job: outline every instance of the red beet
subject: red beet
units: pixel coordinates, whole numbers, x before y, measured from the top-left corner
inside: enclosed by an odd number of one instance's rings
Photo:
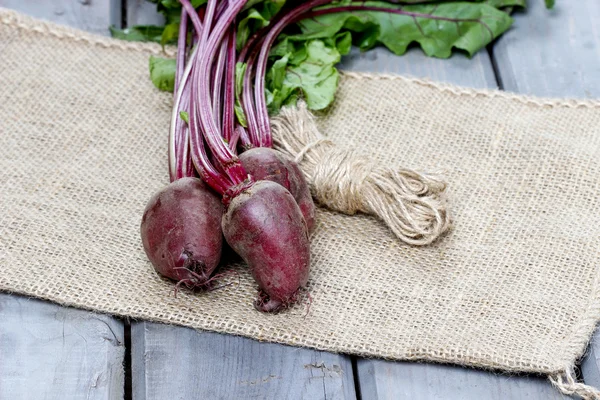
[[[248,264],[252,274],[259,286],[260,294],[254,305],[259,311],[276,312],[295,302],[298,291],[306,285],[308,279],[310,256],[308,230],[300,209],[293,196],[282,186],[270,181],[257,181],[248,188],[233,197],[222,220],[223,233],[228,243]]]
[[[222,246],[222,234],[220,224],[223,213],[223,206],[219,197],[208,188],[201,179],[189,177],[175,181],[154,195],[148,203],[144,212],[141,225],[141,233],[144,249],[149,259],[158,273],[190,288],[208,288],[210,277],[220,261]]]
[[[239,158],[243,166],[249,174],[253,176],[255,180],[267,180],[275,182],[286,188],[294,197],[299,206],[307,225],[309,232],[312,232],[315,226],[315,206],[306,180],[300,169],[293,159],[282,153],[273,149],[264,147],[257,147],[248,150],[242,153]]]
[[[223,197],[223,202],[228,208],[222,219],[222,225],[228,243],[248,264],[261,289],[261,294],[255,306],[261,311],[277,311],[295,301],[297,292],[307,282],[309,262],[308,229],[299,206],[288,190],[279,184],[265,180],[256,181],[245,169],[237,156],[235,135],[237,131],[242,144],[259,144],[269,147],[271,143],[268,118],[261,120],[259,124],[247,114],[252,126],[249,132],[254,141],[249,141],[243,127],[235,128],[235,70],[237,61],[235,21],[247,0],[208,1],[201,18],[189,0],[180,0],[183,7],[181,18],[183,26],[189,17],[196,33],[189,35],[185,28],[180,29],[178,62],[187,59],[188,63],[176,83],[176,97],[172,117],[175,122],[184,110],[188,116],[187,127],[174,124],[170,150],[173,177],[179,177],[187,164],[178,158],[178,151],[183,158],[188,150],[199,176],[213,189]],[[189,44],[195,49],[190,56],[186,56],[186,45],[188,37],[195,39]],[[225,100],[220,104],[221,94]]]

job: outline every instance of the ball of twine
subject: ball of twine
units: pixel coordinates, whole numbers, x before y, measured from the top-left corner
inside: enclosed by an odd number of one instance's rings
[[[450,227],[450,218],[447,208],[446,189],[447,185],[442,178],[434,174],[426,174],[403,168],[391,168],[378,164],[367,156],[358,154],[352,149],[340,147],[325,137],[318,131],[315,119],[303,102],[299,102],[296,108],[284,108],[271,122],[275,148],[295,158],[310,184],[312,195],[318,203],[330,209],[351,215],[360,212],[376,216],[386,223],[400,240],[413,245],[426,245],[432,243]]]

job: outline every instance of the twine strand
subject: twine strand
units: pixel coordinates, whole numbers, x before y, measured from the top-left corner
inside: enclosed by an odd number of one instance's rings
[[[384,221],[400,240],[413,245],[426,245],[432,243],[450,227],[450,219],[447,207],[446,191],[447,185],[440,176],[433,174],[424,174],[413,170],[402,168],[394,169],[379,165],[366,156],[357,154],[353,149],[340,148],[318,131],[314,117],[307,108],[305,102],[299,102],[297,108],[284,108],[277,117],[271,119],[275,148],[295,158],[310,184],[312,194],[318,203],[333,210],[352,215],[358,212],[377,216]]]
[[[550,382],[562,393],[569,396],[574,395],[580,396],[583,400],[600,400],[600,391],[592,386],[576,381],[576,375],[573,366],[569,366],[562,372],[549,376]]]

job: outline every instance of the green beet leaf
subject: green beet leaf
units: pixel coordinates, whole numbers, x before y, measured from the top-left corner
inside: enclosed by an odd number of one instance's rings
[[[237,32],[236,45],[238,50],[241,50],[251,35],[253,33],[269,25],[269,21],[278,13],[285,3],[286,0],[259,0],[257,1],[250,1],[247,3],[237,26]]]
[[[309,107],[314,110],[319,110],[328,106],[333,100],[339,77],[339,73],[334,67],[341,59],[340,53],[333,40],[333,45],[328,45],[325,40],[316,39],[307,41],[303,47],[307,56],[301,61],[293,64],[291,54],[288,54],[274,62],[267,75],[267,103],[270,113],[276,112],[281,106],[295,103],[300,91]]]
[[[409,15],[402,15],[371,11],[355,11],[325,15],[301,21],[298,25],[301,33],[290,35],[281,35],[269,54],[271,62],[266,79],[266,96],[269,112],[274,114],[282,105],[293,104],[299,95],[303,96],[311,110],[325,109],[333,100],[340,74],[335,68],[342,55],[349,53],[352,42],[363,50],[367,50],[379,44],[383,44],[398,55],[404,54],[411,42],[419,43],[426,55],[443,58],[450,57],[454,48],[461,49],[472,55],[510,27],[512,21],[509,15],[487,4],[480,3],[452,2],[443,4],[406,6],[401,9]],[[390,8],[393,4],[380,2],[360,2],[366,5]],[[521,0],[495,0],[498,6],[507,6]],[[284,81],[280,79],[285,70]],[[352,4],[347,1],[342,4]]]
[[[493,7],[502,9],[510,7],[515,7],[526,8],[527,4],[526,5],[526,0],[485,0],[484,3],[489,5]]]
[[[152,56],[150,56],[149,63],[150,77],[154,85],[159,89],[163,91],[168,91],[172,92],[174,90],[174,86],[176,66],[176,60]]]
[[[267,70],[265,95],[270,114],[276,112],[283,106],[295,103],[299,97],[304,97],[310,109],[317,110],[325,108],[332,102],[339,78],[335,65],[340,61],[342,55],[348,54],[353,45],[364,51],[381,44],[396,54],[403,55],[411,44],[417,43],[428,57],[449,58],[454,50],[461,50],[471,56],[511,27],[512,20],[508,14],[513,7],[526,8],[526,0],[430,0],[400,0],[394,3],[381,1],[353,2],[349,0],[342,0],[324,7],[336,7],[351,4],[400,9],[403,15],[372,11],[356,11],[325,15],[304,20],[289,28],[278,38],[269,55],[269,65]],[[165,18],[165,26],[138,26],[123,30],[111,28],[113,36],[124,40],[152,41],[164,44],[176,43],[181,6],[178,0],[152,0]],[[267,26],[281,8],[294,2],[283,0],[249,0],[239,16],[237,28],[237,49],[241,49],[253,33]],[[174,85],[175,61],[151,56],[150,63],[151,78],[156,87],[162,90],[172,91]],[[246,65],[239,63],[236,67],[236,116],[241,125],[248,126],[240,101],[242,80]],[[207,0],[191,0],[194,7],[204,4]],[[544,0],[548,9],[554,5],[554,0]]]
[[[165,26],[161,36],[160,43],[163,47],[168,44],[173,44],[177,43],[178,38],[179,34],[179,22],[174,22]]]
[[[181,3],[177,0],[149,0],[149,1],[158,5],[158,10],[165,9],[173,9],[180,10],[181,8]],[[208,1],[206,0],[191,0],[190,2],[194,8],[196,8],[206,3]]]
[[[351,31],[356,44],[363,50],[367,50],[380,43],[398,55],[404,54],[411,43],[418,43],[427,55],[440,58],[447,58],[451,56],[453,48],[464,50],[471,56],[505,31],[511,26],[512,20],[509,15],[487,4],[462,2],[451,2],[432,5],[426,4],[401,7],[404,15],[373,11],[358,11],[330,14],[304,20],[299,23],[302,33],[289,38],[296,40],[304,40],[312,38],[325,38],[330,37],[342,31]],[[389,3],[376,1],[372,2],[361,2],[355,4],[386,8],[394,7]]]
[[[146,25],[139,25],[131,28],[121,29],[116,28],[111,26],[109,29],[112,37],[123,40],[131,41],[154,42],[160,42],[165,27],[160,26]]]
[[[184,111],[180,111],[179,115],[181,119],[185,122],[189,124],[189,116],[188,112]]]
[[[244,111],[241,105],[241,100],[243,85],[243,81],[244,75],[246,71],[247,63],[236,63],[235,78],[235,101],[234,110],[237,119],[240,125],[244,127],[248,126]]]

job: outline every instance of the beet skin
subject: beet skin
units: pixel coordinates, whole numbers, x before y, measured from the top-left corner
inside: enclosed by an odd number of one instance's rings
[[[144,212],[141,225],[141,233],[144,250],[157,272],[190,288],[205,288],[220,259],[222,250],[222,241],[221,220],[224,208],[219,197],[206,186],[203,181],[197,178],[188,177],[176,180],[153,196],[148,203]]]
[[[268,180],[278,183],[287,189],[294,197],[299,206],[306,221],[309,232],[313,231],[315,224],[315,207],[308,184],[300,169],[293,159],[282,153],[270,148],[258,147],[244,151],[239,157],[245,170],[256,180]]]
[[[268,312],[276,312],[287,307],[296,301],[298,292],[308,281],[310,255],[308,231],[304,218],[296,201],[289,191],[279,184],[269,181],[257,181],[248,188],[233,197],[222,220],[223,233],[228,243],[247,263],[260,289],[259,297],[255,303],[257,310]]]

